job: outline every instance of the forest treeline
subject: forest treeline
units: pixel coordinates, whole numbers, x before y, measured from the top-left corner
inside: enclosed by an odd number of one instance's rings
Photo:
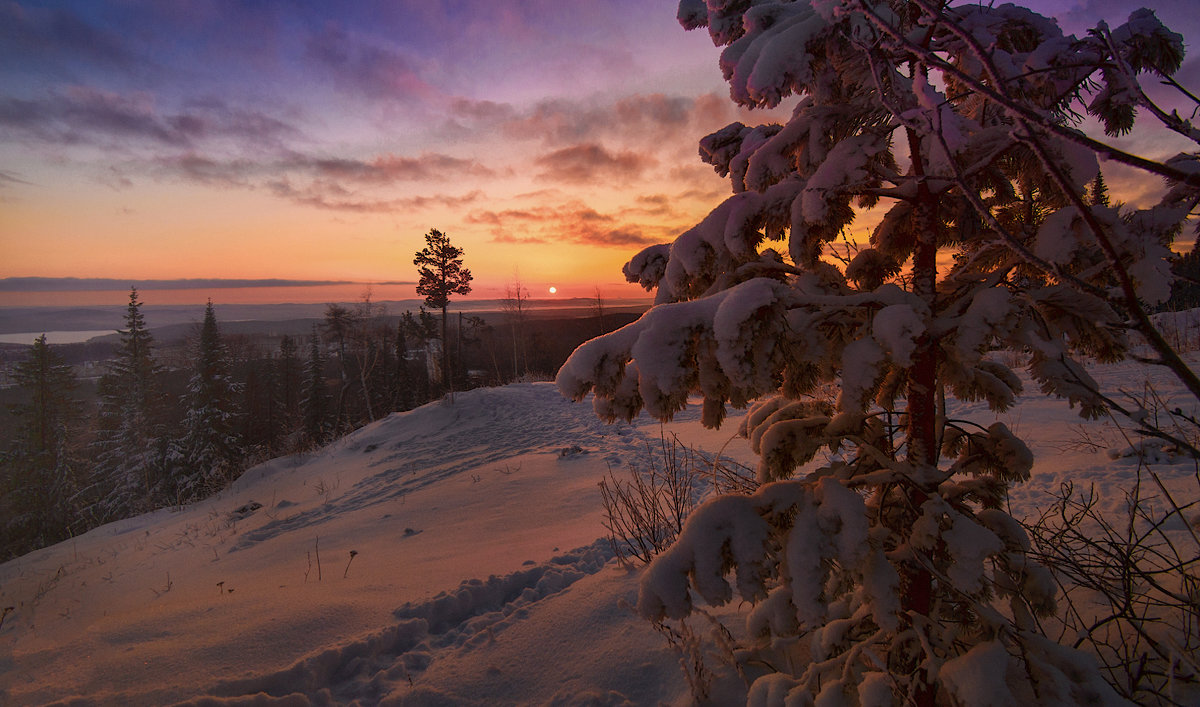
[[[444,338],[440,319],[424,310],[393,315],[367,297],[353,305],[331,304],[307,336],[274,338],[223,337],[212,302],[181,355],[169,355],[147,329],[138,292],[132,289],[118,347],[91,394],[59,353],[41,336],[14,369],[17,402],[8,407],[10,428],[0,460],[0,561],[60,541],[104,523],[162,507],[190,503],[225,487],[250,466],[273,457],[311,450],[390,413],[408,410],[444,396],[450,391],[522,380],[548,379],[578,343],[631,319],[633,315],[605,314],[601,299],[593,311],[568,322],[531,319],[527,298],[518,287],[498,317],[450,316]]]

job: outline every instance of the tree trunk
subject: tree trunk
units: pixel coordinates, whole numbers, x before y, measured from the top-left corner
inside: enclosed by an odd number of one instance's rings
[[[441,339],[442,357],[442,383],[446,391],[452,392],[452,387],[449,372],[448,328],[448,303],[442,306],[442,335]]]
[[[909,372],[907,395],[908,424],[907,428],[908,460],[915,465],[936,465],[938,461],[937,414],[937,342],[930,332],[937,305],[936,298],[938,235],[940,225],[937,212],[937,197],[933,195],[924,180],[924,168],[919,139],[910,129],[907,134],[912,158],[912,176],[918,180],[917,194],[914,206],[914,218],[918,241],[913,260],[913,291],[928,307],[927,333],[919,339],[913,365]]]
[[[930,311],[926,322],[926,334],[921,337],[909,373],[906,410],[908,415],[906,435],[907,460],[923,479],[930,477],[923,471],[937,465],[939,452],[937,417],[938,384],[937,375],[937,342],[931,332],[936,311],[937,255],[940,225],[937,212],[937,199],[926,182],[920,140],[910,128],[907,133],[912,164],[911,175],[917,180],[917,193],[914,205],[914,225],[917,235],[917,244],[913,259],[913,293],[924,301]],[[906,609],[927,617],[932,607],[933,580],[929,571],[915,564],[908,567],[904,578],[908,586],[903,603]],[[934,490],[913,485],[908,493],[908,503],[915,513],[927,499],[927,493]],[[933,707],[937,687],[927,684],[914,695],[919,707]]]
[[[519,365],[519,356],[518,329],[515,320],[512,326],[513,344],[514,359],[513,360],[513,380],[519,380],[520,376]]]
[[[367,372],[364,366],[360,366],[359,372],[360,382],[363,391],[363,395],[369,422],[374,422],[375,418],[372,405],[370,391],[368,387]]]

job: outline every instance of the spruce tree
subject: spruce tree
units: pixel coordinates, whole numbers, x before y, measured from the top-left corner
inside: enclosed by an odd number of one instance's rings
[[[237,430],[237,397],[240,391],[231,374],[227,351],[221,339],[213,305],[209,299],[197,340],[193,346],[194,369],[189,382],[183,437],[179,440],[175,456],[174,487],[176,500],[182,502],[200,498],[226,485],[236,476],[241,457],[242,443]]]
[[[164,434],[160,413],[162,408],[161,394],[156,381],[158,367],[153,358],[153,338],[146,326],[136,288],[131,288],[123,329],[119,330],[121,345],[116,357],[98,383],[100,403],[96,437],[93,446],[95,465],[88,493],[91,509],[97,520],[110,520],[146,510],[153,505],[155,494],[162,491],[163,464],[160,441]]]
[[[1127,354],[1126,321],[1147,322],[1142,304],[1166,297],[1168,243],[1196,202],[1196,155],[1154,169],[1177,178],[1176,204],[1140,211],[1088,204],[1088,188],[1100,171],[1090,143],[1069,125],[1075,114],[1092,113],[1114,136],[1132,127],[1138,72],[1168,76],[1181,66],[1183,44],[1146,9],[1110,32],[1104,25],[1082,38],[1064,36],[1054,21],[1013,5],[855,0],[717,3],[682,0],[678,16],[687,29],[705,27],[722,51],[721,67],[735,101],[746,108],[772,108],[795,96],[784,124],[730,125],[700,140],[701,157],[731,181],[734,194],[672,243],[648,248],[626,264],[626,277],[656,292],[656,306],[635,323],[581,346],[559,371],[557,384],[573,400],[594,392],[596,410],[605,419],[632,419],[643,410],[666,421],[700,395],[704,424],[720,426],[728,406],[750,407],[741,428],[759,457],[757,493],[714,498],[693,513],[675,544],[652,563],[642,578],[637,610],[652,621],[685,620],[698,600],[720,606],[737,596],[749,604],[744,674],[762,675],[749,688],[753,704],[1104,704],[1118,701],[1089,656],[1052,642],[1038,621],[1055,610],[1055,581],[1029,554],[1025,530],[1004,511],[1007,488],[1030,478],[1034,455],[1003,423],[948,418],[947,396],[1005,411],[1023,389],[1019,376],[988,352],[1002,346],[1027,353],[1029,375],[1043,392],[1063,398],[1088,418],[1105,414],[1105,399],[1079,358],[1113,361]],[[838,266],[837,243],[862,207],[884,214],[866,247]],[[821,382],[838,386],[836,400],[818,395]],[[1015,677],[990,681],[986,695],[978,689],[980,675]],[[954,255],[953,268],[939,268],[939,256]],[[1172,352],[1153,344],[1166,363]]]
[[[303,433],[306,444],[310,446],[319,446],[325,444],[329,439],[330,398],[325,377],[325,361],[321,351],[321,343],[315,324],[310,339],[309,355],[305,368],[301,406],[303,411]]]
[[[6,457],[5,494],[13,512],[5,529],[6,540],[0,554],[20,554],[68,537],[71,527],[75,520],[71,499],[75,492],[74,469],[77,461],[71,451],[79,402],[73,394],[78,382],[72,370],[48,344],[44,334],[36,339],[26,358],[15,366],[14,380],[23,400],[10,409],[18,426],[15,446]]]
[[[1173,266],[1173,273],[1177,276],[1172,284],[1171,296],[1164,308],[1171,311],[1180,311],[1200,307],[1200,249],[1195,248],[1195,243],[1191,250],[1178,258]]]
[[[301,388],[303,377],[303,367],[300,359],[296,342],[291,336],[285,335],[281,338],[274,379],[278,387],[278,397],[280,401],[284,418],[283,429],[287,435],[294,432],[299,424],[301,404]]]
[[[1093,182],[1091,183],[1088,198],[1089,203],[1093,206],[1110,206],[1109,190],[1103,176],[1103,172],[1098,172]]]
[[[336,345],[337,370],[341,381],[333,406],[333,429],[343,429],[348,426],[347,413],[347,394],[353,379],[350,369],[350,358],[347,351],[347,344],[356,325],[354,311],[339,304],[329,303],[326,308],[323,328],[325,333]]]

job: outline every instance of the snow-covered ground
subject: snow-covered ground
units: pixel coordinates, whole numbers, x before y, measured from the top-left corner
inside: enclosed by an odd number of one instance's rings
[[[609,426],[597,421],[589,404],[568,404],[551,384],[520,384],[470,392],[377,422],[311,456],[277,459],[250,470],[230,490],[201,503],[126,520],[0,565],[0,607],[13,606],[0,629],[0,704],[35,704],[56,701],[109,704],[322,704],[327,703],[624,705],[690,702],[676,655],[650,625],[632,614],[639,576],[615,563],[605,537],[598,483],[608,471],[645,459],[647,442],[657,444],[663,428],[649,419]],[[1061,401],[1042,399],[1029,385],[1025,400],[1004,417],[1039,455],[1033,480],[1012,494],[1017,513],[1033,513],[1066,478],[1095,484],[1108,509],[1119,510],[1138,463],[1081,443],[1082,435],[1125,445],[1109,424],[1080,422]],[[688,444],[752,463],[745,440],[730,439],[740,419],[734,413],[720,432],[702,430],[695,406],[666,427]],[[1153,466],[1181,500],[1196,500],[1195,466],[1164,461]],[[1109,389],[1142,390],[1145,373],[1133,363],[1092,370]],[[952,414],[986,423],[997,418],[980,405],[958,405]],[[1164,378],[1160,391],[1176,388]]]

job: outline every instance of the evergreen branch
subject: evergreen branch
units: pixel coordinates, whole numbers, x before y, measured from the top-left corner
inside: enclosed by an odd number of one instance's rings
[[[1186,121],[1179,117],[1177,113],[1168,114],[1148,97],[1128,64],[1120,54],[1113,42],[1111,33],[1107,27],[1100,27],[1099,32],[1109,51],[1118,69],[1136,92],[1139,104],[1152,112],[1164,126],[1194,142],[1200,142],[1200,132]]]
[[[856,4],[873,23],[901,46],[928,64],[961,81],[979,93],[1002,106],[1018,117],[1036,122],[1042,127],[1057,136],[1084,147],[1113,160],[1174,181],[1200,187],[1200,173],[1189,173],[1159,162],[1126,152],[1047,119],[1045,115],[1022,104],[940,57],[933,51],[914,43],[884,20],[870,8],[864,0],[856,0]],[[976,52],[985,67],[989,67],[998,85],[1003,85],[987,52],[970,34],[958,28],[952,23],[948,23],[948,27],[957,33]],[[933,12],[923,0],[912,1],[927,12]]]

